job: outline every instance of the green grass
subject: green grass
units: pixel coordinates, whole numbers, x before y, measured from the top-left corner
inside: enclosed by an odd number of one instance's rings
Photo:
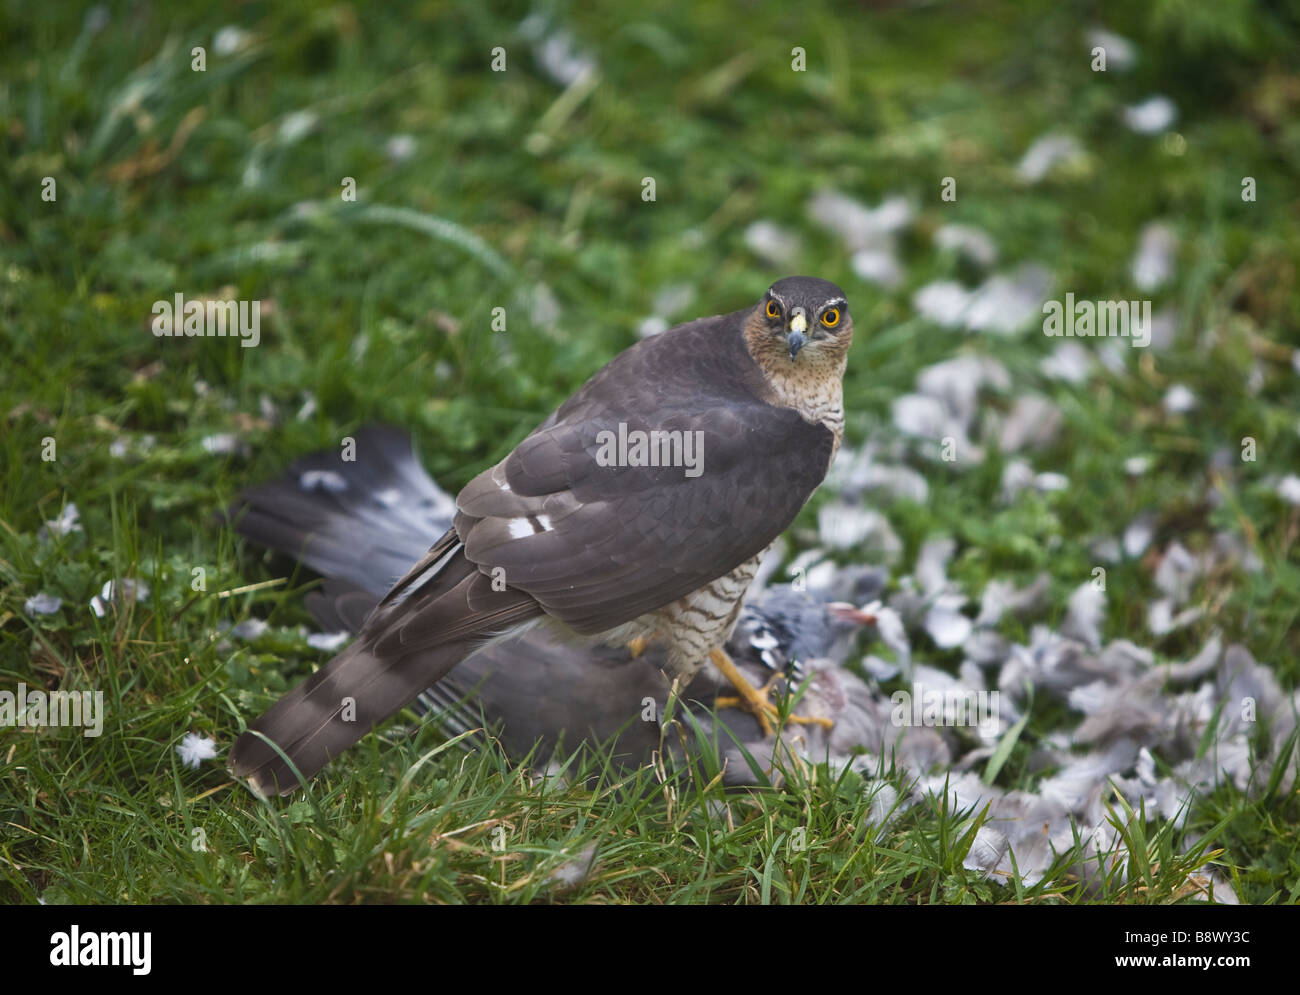
[[[1038,259],[1080,297],[1130,297],[1126,273],[1142,224],[1163,217],[1180,233],[1177,280],[1154,299],[1180,308],[1178,343],[1078,389],[1043,380],[1037,365],[1053,343],[1039,335],[976,342],[1014,374],[1013,395],[1042,390],[1065,411],[1064,433],[1033,465],[1069,476],[1070,489],[997,505],[1002,457],[965,472],[924,461],[931,503],[884,506],[911,559],[927,536],[946,532],[960,543],[951,574],[974,594],[989,580],[1051,571],[1054,620],[1094,566],[1087,540],[1155,509],[1159,536],[1201,549],[1221,530],[1242,536],[1263,570],[1210,576],[1195,593],[1207,618],[1154,643],[1143,622],[1153,591],[1149,562],[1111,568],[1105,636],[1153,645],[1161,659],[1187,659],[1216,627],[1273,666],[1285,689],[1300,681],[1300,512],[1275,495],[1269,478],[1300,471],[1295,347],[1300,346],[1300,72],[1296,4],[1232,2],[1207,24],[1172,0],[1107,13],[1142,53],[1132,73],[1090,73],[1084,39],[1095,7],[1076,3],[756,6],[739,17],[724,5],[546,7],[599,59],[598,85],[567,93],[541,73],[517,27],[530,9],[411,3],[383,7],[111,5],[107,26],[93,33],[75,4],[0,4],[0,583],[0,682],[104,691],[105,734],[0,729],[0,899],[12,902],[586,901],[595,902],[1163,902],[1188,900],[1207,861],[1253,903],[1300,899],[1295,790],[1255,798],[1225,787],[1197,803],[1183,830],[1116,810],[1134,849],[1126,880],[1113,870],[1085,895],[1066,855],[1041,885],[998,887],[961,868],[980,815],[919,804],[882,826],[867,781],[823,767],[793,770],[782,790],[724,792],[707,760],[681,784],[593,768],[598,788],[537,785],[491,750],[466,755],[428,728],[390,743],[373,736],[291,803],[260,803],[213,764],[181,769],[173,748],[190,730],[214,736],[222,750],[269,700],[327,657],[304,643],[303,579],[283,576],[211,520],[239,489],[375,420],[411,428],[432,475],[452,492],[497,459],[615,352],[631,344],[659,289],[684,283],[696,297],[673,321],[745,306],[779,275],[745,249],[743,231],[757,217],[780,222],[803,240],[796,266],[846,287],[858,330],[846,387],[851,445],[888,426],[891,402],[959,342],[914,316],[910,292],[930,280],[966,275],[922,236],[948,220],[983,226],[999,242],[1002,266]],[[807,197],[830,185],[870,203],[902,192],[920,209],[901,246],[907,285],[891,294],[854,278],[838,241],[806,220]],[[263,300],[262,345],[153,337],[150,304],[177,293]],[[1025,187],[1013,169],[1032,139],[1053,128],[1076,134],[1090,155],[1079,171]],[[1116,123],[1118,110],[1157,91],[1179,104],[1178,143],[1132,134]],[[98,620],[86,606],[107,579],[128,575],[150,585],[147,600]],[[1031,787],[1024,757],[1060,714],[1035,714],[997,776],[1002,787]],[[579,888],[559,893],[547,875],[594,842],[599,863]],[[254,643],[222,644],[218,624],[265,617],[272,628]],[[85,531],[43,544],[36,534],[71,500]],[[1190,386],[1202,403],[1190,416],[1167,416],[1159,402],[1171,382]],[[1257,440],[1259,461],[1207,472],[1215,449],[1238,453],[1244,436]],[[554,325],[535,322],[526,303],[544,283],[562,309]],[[237,53],[217,55],[212,36],[226,22],[252,32]],[[41,590],[65,599],[58,614],[30,619],[22,603]],[[201,440],[232,431],[246,453],[214,457]],[[418,152],[400,163],[384,153],[391,135],[413,135]],[[1147,474],[1127,480],[1118,466],[1139,453],[1153,458]],[[808,73],[789,70],[793,44],[808,48]],[[207,46],[207,72],[190,71],[192,46]],[[1244,175],[1257,178],[1259,201],[1240,201]],[[508,49],[507,72],[488,70],[496,45]],[[959,180],[956,204],[937,196],[948,175]],[[956,665],[954,655],[919,648],[925,662]],[[358,202],[340,200],[343,177],[356,178]],[[493,307],[507,308],[507,331],[491,330]],[[657,200],[641,200],[644,176],[656,178]],[[57,200],[40,199],[45,176],[57,181]]]

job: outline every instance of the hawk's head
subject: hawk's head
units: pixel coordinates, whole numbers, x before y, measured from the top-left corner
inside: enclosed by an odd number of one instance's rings
[[[826,358],[839,359],[847,349],[852,335],[852,324],[844,292],[834,284],[814,277],[797,276],[782,279],[772,285],[756,307],[755,315],[771,338],[765,352],[769,352],[777,339],[793,363],[804,353],[804,363]]]

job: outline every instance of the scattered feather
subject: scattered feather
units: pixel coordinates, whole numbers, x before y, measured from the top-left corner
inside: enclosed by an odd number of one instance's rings
[[[648,338],[668,330],[671,326],[668,320],[659,315],[652,315],[642,320],[637,329],[638,338]]]
[[[332,633],[313,633],[306,637],[307,644],[314,649],[330,652],[337,651],[352,635],[348,630]]]
[[[1101,641],[1100,627],[1104,619],[1106,604],[1105,593],[1090,581],[1078,586],[1069,599],[1066,618],[1062,626],[1062,633],[1078,639],[1093,649],[1099,648]]]
[[[875,510],[839,502],[833,502],[822,505],[817,516],[820,542],[828,549],[843,550],[858,550],[868,562],[878,558],[891,563],[902,552],[902,543],[885,517]]]
[[[1017,167],[1017,173],[1022,180],[1031,184],[1039,182],[1057,167],[1078,165],[1085,157],[1084,149],[1078,141],[1071,136],[1062,134],[1048,134],[1037,139],[1024,154]]]
[[[398,134],[390,137],[385,144],[385,154],[389,161],[395,164],[401,164],[413,158],[417,150],[417,143],[414,137],[408,134]]]
[[[778,267],[785,267],[794,262],[801,252],[800,240],[785,227],[771,221],[757,220],[748,226],[744,234],[745,244],[754,254],[764,261]]]
[[[956,541],[949,537],[937,537],[926,540],[918,553],[913,571],[913,575],[927,597],[931,597],[949,589],[949,581],[946,575],[946,567],[956,550]]]
[[[1013,453],[1028,448],[1043,447],[1054,442],[1060,431],[1064,420],[1061,411],[1055,403],[1040,395],[1022,395],[1017,397],[1010,412],[1000,419],[997,429],[997,443],[1002,452]]]
[[[941,402],[934,398],[915,394],[904,394],[894,399],[891,406],[893,423],[898,430],[906,435],[922,438],[937,439],[944,435],[948,424],[948,416]]]
[[[898,663],[888,662],[879,657],[872,654],[867,654],[862,658],[861,665],[864,672],[873,679],[882,683],[892,680],[897,677],[902,669]]]
[[[214,759],[216,755],[216,744],[212,738],[200,736],[194,733],[187,733],[176,748],[182,764],[192,769],[198,769],[202,761]]]
[[[215,54],[223,57],[232,55],[245,45],[251,36],[248,32],[234,25],[226,25],[216,31],[213,41],[213,50]]]
[[[1119,563],[1123,555],[1121,549],[1120,541],[1115,536],[1099,536],[1090,540],[1088,546],[1088,553],[1094,560],[1105,563]]]
[[[1000,481],[1000,500],[1005,504],[1011,504],[1021,492],[1033,486],[1035,476],[1032,466],[1024,459],[1012,459],[1005,463]]]
[[[997,246],[990,235],[982,229],[973,226],[958,224],[946,224],[935,230],[934,238],[935,246],[942,250],[955,252],[984,267],[992,266],[998,258]]]
[[[222,455],[236,453],[240,447],[239,439],[232,433],[218,433],[203,437],[201,441],[202,448],[208,453]]]
[[[1150,467],[1152,462],[1150,456],[1138,455],[1124,460],[1123,464],[1124,472],[1129,476],[1135,477],[1144,475]]]
[[[1131,559],[1136,559],[1146,550],[1154,537],[1155,525],[1156,520],[1154,514],[1146,512],[1137,516],[1126,528],[1122,538],[1122,545],[1125,556]]]
[[[551,330],[556,327],[562,314],[558,300],[551,289],[547,284],[540,282],[533,286],[530,293],[526,295],[528,312],[531,323],[543,329]]]
[[[1042,493],[1055,492],[1067,490],[1070,484],[1069,478],[1065,475],[1053,472],[1043,472],[1035,475],[1033,483],[1035,489]]]
[[[1197,398],[1191,390],[1182,384],[1173,384],[1167,391],[1162,402],[1163,407],[1171,414],[1183,414],[1194,410],[1197,406]]]
[[[919,288],[912,297],[912,305],[919,316],[942,327],[953,328],[961,327],[966,312],[970,304],[971,294],[961,284],[954,281],[936,281]]]
[[[593,843],[583,848],[578,855],[555,868],[547,877],[547,882],[554,891],[561,893],[571,891],[583,885],[589,877],[595,865],[597,845]]]
[[[1179,604],[1185,603],[1189,597],[1194,586],[1205,570],[1205,562],[1191,553],[1179,541],[1174,541],[1166,548],[1154,575],[1154,582],[1159,589]]]
[[[824,190],[815,194],[809,201],[807,207],[808,215],[813,222],[837,235],[849,251],[860,251],[866,249],[893,248],[892,235],[912,222],[913,211],[907,199],[897,195],[886,198],[876,209],[869,208],[856,199],[834,190]]]
[[[1041,325],[1043,304],[1051,287],[1052,282],[1049,270],[1037,263],[1025,263],[1007,273],[991,276],[974,292],[964,316],[964,322],[967,329],[974,332],[987,331],[1003,335],[1015,334],[1032,325]]]
[[[1105,51],[1107,71],[1115,70],[1126,71],[1134,67],[1137,60],[1137,48],[1131,41],[1113,32],[1099,28],[1087,31],[1086,38],[1090,50],[1099,46]]]
[[[105,582],[99,594],[91,599],[90,608],[97,618],[105,618],[109,604],[115,604],[121,607],[146,599],[150,593],[148,585],[141,581],[126,578],[119,580],[112,580]]]
[[[943,594],[937,598],[926,613],[925,622],[925,629],[938,647],[946,649],[962,645],[972,633],[973,622],[960,611],[968,599],[962,594]]]
[[[904,270],[891,248],[859,249],[850,257],[850,266],[855,275],[864,281],[891,290],[896,289],[904,282]]]
[[[863,611],[875,618],[875,628],[882,643],[894,652],[900,665],[904,668],[909,668],[911,659],[911,647],[902,618],[894,609],[883,605],[880,601],[874,601],[864,607]]]
[[[519,26],[520,34],[531,43],[533,56],[542,72],[555,83],[563,87],[569,87],[593,74],[597,69],[597,61],[588,51],[580,47],[572,33],[564,28],[554,26],[545,14],[538,12],[528,16]]]
[[[261,619],[255,618],[249,618],[237,624],[231,629],[231,633],[234,637],[244,641],[254,641],[262,636],[269,628],[268,623]]]
[[[277,139],[282,146],[289,146],[295,144],[312,131],[319,122],[319,117],[315,112],[306,110],[297,110],[287,114],[281,119],[277,134]]]
[[[1201,618],[1204,614],[1204,609],[1194,606],[1175,613],[1175,601],[1170,598],[1162,598],[1152,601],[1147,607],[1147,623],[1149,631],[1156,637],[1162,637],[1173,631],[1187,627]]]
[[[1094,361],[1088,350],[1076,341],[1065,340],[1057,344],[1052,354],[1041,361],[1040,370],[1047,377],[1077,385],[1085,383],[1090,377]]]
[[[31,616],[48,615],[53,614],[59,610],[62,604],[62,598],[42,592],[27,598],[24,603],[24,611]]]
[[[855,451],[842,448],[828,476],[827,489],[850,500],[859,498],[866,494],[880,495],[893,500],[910,500],[923,505],[929,498],[929,486],[924,476],[907,466],[876,462],[873,447],[868,446]]]
[[[1011,387],[1011,375],[1001,363],[990,357],[965,354],[949,360],[939,362],[923,369],[917,376],[917,386],[920,393],[941,400],[946,412],[964,428],[972,423],[978,410],[978,393],[983,389],[1006,391]]]
[[[54,519],[46,521],[38,533],[38,539],[44,541],[52,537],[62,537],[75,533],[83,532],[78,508],[74,503],[68,502]]]
[[[1167,96],[1155,95],[1137,104],[1123,108],[1122,120],[1129,129],[1140,134],[1151,135],[1163,133],[1171,128],[1178,118],[1177,106]]]
[[[1177,241],[1175,234],[1169,226],[1159,222],[1153,222],[1146,225],[1140,234],[1138,247],[1131,266],[1131,277],[1135,286],[1140,290],[1146,292],[1154,291],[1169,281],[1173,275]]]
[[[1300,506],[1300,476],[1289,474],[1278,482],[1275,489],[1276,493],[1287,502],[1293,505]]]

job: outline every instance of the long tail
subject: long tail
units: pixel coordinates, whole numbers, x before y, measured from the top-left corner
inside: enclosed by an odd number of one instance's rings
[[[475,649],[478,643],[457,642],[421,653],[417,675],[386,665],[361,644],[350,646],[324,668],[283,696],[236,740],[228,759],[232,774],[245,779],[262,795],[287,794],[300,786],[299,776],[307,781],[332,760],[366,735],[372,728],[402,708]],[[279,752],[267,740],[279,747]]]
[[[363,614],[357,641],[277,702],[234,743],[229,759],[231,770],[265,794],[287,794],[360,739],[376,725],[404,707],[484,643],[540,614],[540,606],[522,592],[493,590],[490,580],[465,558],[456,533],[448,531],[429,548],[429,533],[449,520],[454,505],[421,470],[404,435],[388,428],[357,432],[354,461],[317,453],[295,463],[285,479],[247,491],[230,513],[237,529],[249,538],[295,557],[335,581],[329,596],[317,600],[318,616],[332,615],[356,630]],[[388,596],[379,599],[403,570],[405,574]]]

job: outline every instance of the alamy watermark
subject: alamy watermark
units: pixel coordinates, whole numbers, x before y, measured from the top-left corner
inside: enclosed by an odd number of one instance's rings
[[[912,691],[900,690],[891,694],[891,724],[896,728],[911,726],[924,727],[976,727],[983,739],[995,738],[1000,728],[1000,692],[958,688],[935,689],[916,684]]]
[[[1150,344],[1152,317],[1150,300],[1137,301],[1091,300],[1076,301],[1073,293],[1067,293],[1064,301],[1049,300],[1043,304],[1043,333],[1050,337],[1131,337],[1133,347],[1144,348]]]
[[[129,966],[136,977],[151,973],[151,932],[127,931],[116,932],[94,931],[81,932],[79,925],[73,924],[67,932],[59,931],[51,935],[50,965],[55,966],[83,967],[88,966]]]
[[[198,299],[185,300],[183,294],[178,292],[171,301],[161,300],[155,301],[152,307],[153,318],[151,328],[155,337],[240,337],[242,347],[254,347],[260,343],[260,321],[261,301]]]
[[[46,691],[40,688],[28,690],[26,683],[19,683],[17,691],[0,690],[0,727],[82,727],[84,737],[97,737],[102,734],[104,716],[103,691]]]
[[[620,422],[617,433],[611,430],[601,430],[595,438],[599,447],[595,459],[601,467],[683,467],[687,478],[699,477],[703,471],[704,431],[628,429],[626,423]]]

